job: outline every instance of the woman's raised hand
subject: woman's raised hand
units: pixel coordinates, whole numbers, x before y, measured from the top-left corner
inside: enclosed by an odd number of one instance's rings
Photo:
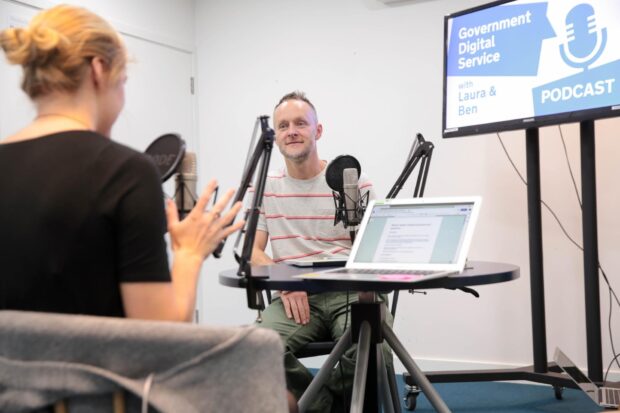
[[[179,252],[205,258],[214,251],[222,240],[244,226],[245,221],[241,220],[229,226],[243,205],[239,201],[226,212],[223,211],[234,195],[234,190],[230,190],[216,202],[211,209],[206,209],[217,187],[217,182],[212,179],[208,184],[192,210],[183,220],[179,220],[178,212],[174,201],[167,199],[166,208],[168,227],[171,239],[172,249],[175,253]]]

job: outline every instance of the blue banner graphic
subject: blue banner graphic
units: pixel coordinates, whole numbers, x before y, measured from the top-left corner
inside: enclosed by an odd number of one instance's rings
[[[538,71],[542,40],[556,36],[547,17],[547,3],[532,3],[520,5],[509,5],[487,9],[479,12],[457,17],[453,21],[449,43],[447,72],[447,76],[535,76]]]

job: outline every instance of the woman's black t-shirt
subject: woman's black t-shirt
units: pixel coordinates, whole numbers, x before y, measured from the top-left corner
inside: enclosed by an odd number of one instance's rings
[[[91,131],[69,131],[13,143],[0,144],[0,309],[13,309],[112,316],[124,316],[119,284],[127,282],[168,282],[170,278],[164,235],[166,227],[160,178],[153,162],[147,156]]]

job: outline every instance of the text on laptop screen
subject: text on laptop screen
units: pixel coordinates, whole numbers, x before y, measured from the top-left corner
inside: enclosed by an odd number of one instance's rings
[[[409,205],[383,205],[377,204],[369,213],[371,214],[354,258],[355,263],[408,263],[449,264],[456,263],[465,238],[465,229],[470,218],[473,206],[472,202],[465,203]]]

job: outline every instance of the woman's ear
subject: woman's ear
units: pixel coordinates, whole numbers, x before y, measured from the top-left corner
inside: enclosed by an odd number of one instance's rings
[[[95,88],[101,87],[105,79],[105,64],[103,60],[99,57],[94,57],[91,61],[90,65],[91,69],[91,74],[92,78]]]

